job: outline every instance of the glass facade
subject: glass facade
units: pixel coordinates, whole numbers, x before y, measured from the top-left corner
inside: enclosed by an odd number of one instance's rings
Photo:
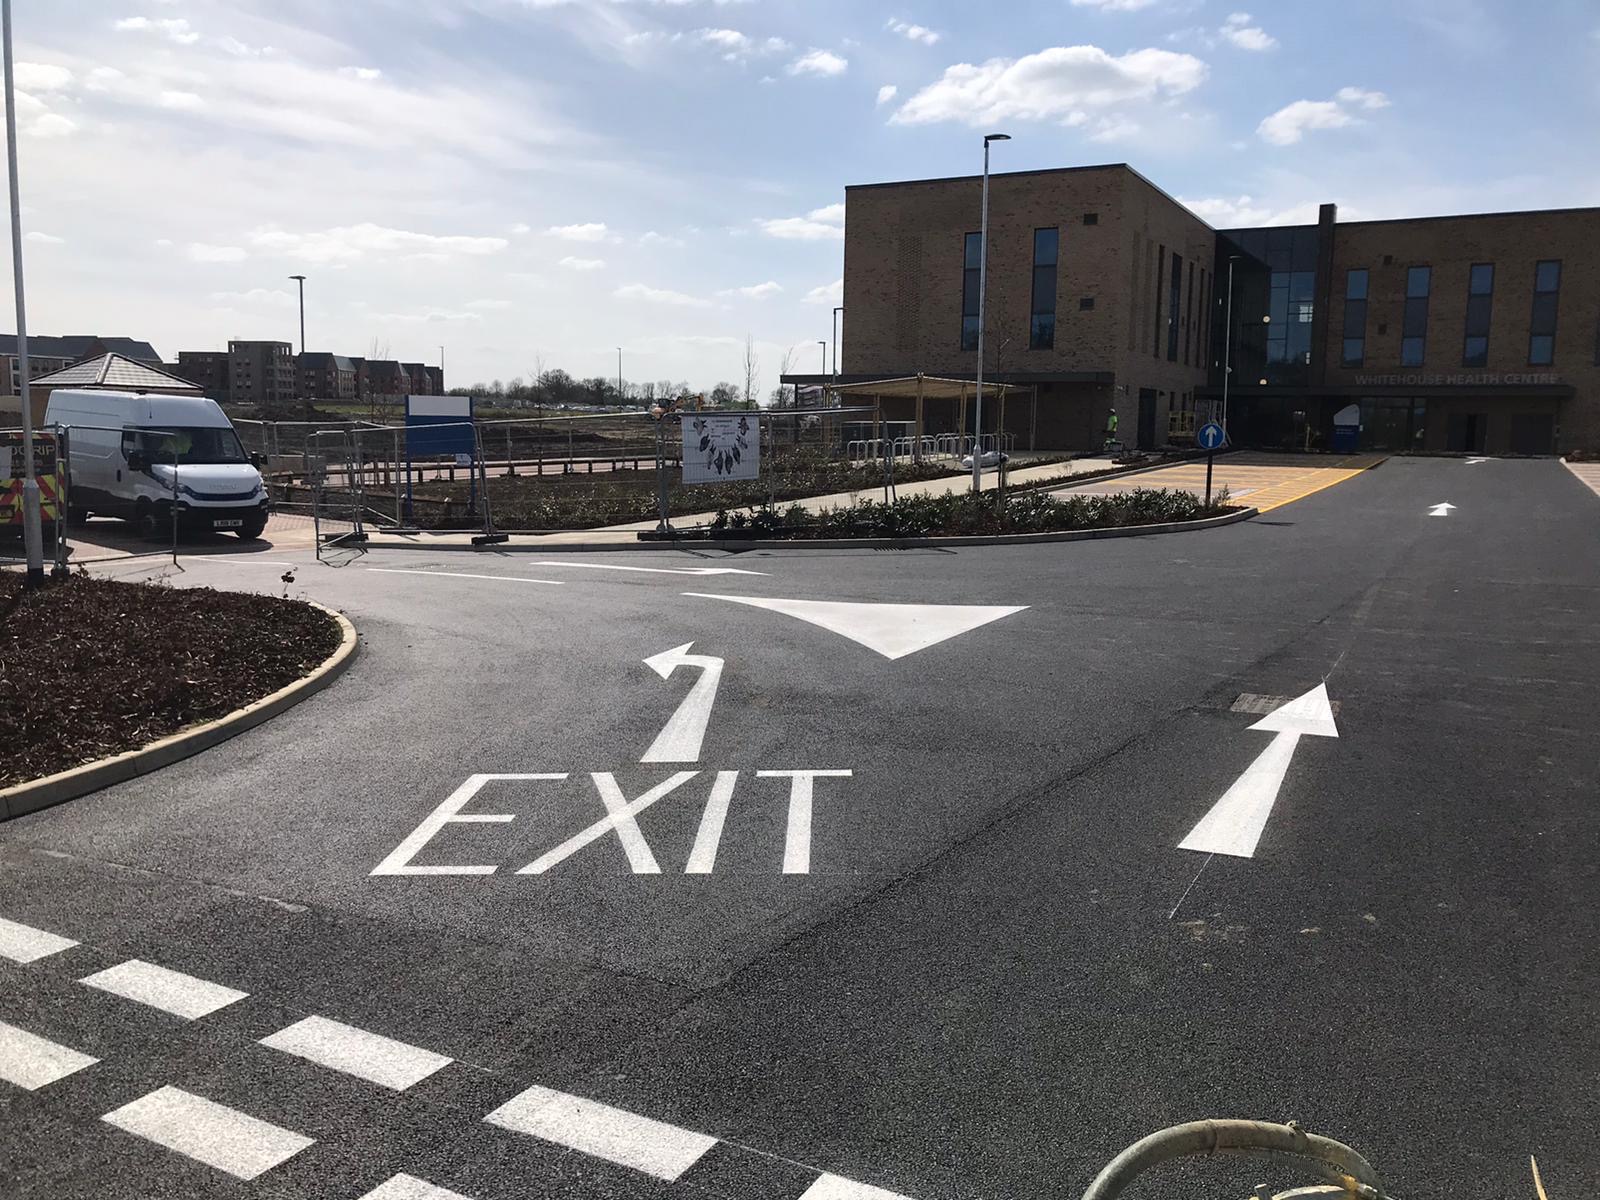
[[[1178,357],[1178,348],[1179,320],[1183,266],[1183,258],[1174,252],[1171,257],[1171,267],[1168,293],[1167,320],[1166,356],[1169,362],[1176,362]]]
[[[1431,266],[1413,266],[1408,269],[1401,344],[1401,366],[1423,366],[1425,359],[1428,315],[1431,290]]]
[[[1059,244],[1059,232],[1057,228],[1035,229],[1033,242],[1032,295],[1030,326],[1030,349],[1048,349],[1054,346],[1056,315],[1057,272]]]
[[[1485,367],[1487,363],[1494,277],[1494,265],[1487,263],[1477,263],[1470,267],[1465,334],[1462,365],[1466,367]]]
[[[1547,260],[1537,263],[1535,273],[1535,290],[1531,319],[1528,361],[1530,365],[1553,365],[1556,326],[1561,270],[1561,261]]]
[[[1360,367],[1364,365],[1369,281],[1369,272],[1367,268],[1352,268],[1347,271],[1346,280],[1341,357],[1341,367]]]
[[[982,237],[981,233],[974,232],[965,234],[964,250],[960,346],[962,350],[976,350],[978,346],[979,307]]]
[[[1305,386],[1309,384],[1315,304],[1318,233],[1316,225],[1227,231],[1218,238],[1218,255],[1215,269],[1217,313],[1226,311],[1229,260],[1234,257],[1232,342],[1233,384],[1245,387],[1263,380],[1273,386]],[[1229,332],[1217,321],[1213,361],[1222,362]]]
[[[1153,353],[1158,359],[1161,354],[1165,324],[1162,311],[1163,298],[1162,294],[1166,259],[1166,246],[1158,244],[1156,255],[1155,289],[1153,308],[1155,316]]]

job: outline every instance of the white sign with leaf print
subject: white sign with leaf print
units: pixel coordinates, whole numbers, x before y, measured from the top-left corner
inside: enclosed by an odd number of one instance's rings
[[[759,419],[755,413],[705,413],[685,412],[682,416],[683,444],[683,483],[698,484],[756,480],[759,475],[760,450]]]

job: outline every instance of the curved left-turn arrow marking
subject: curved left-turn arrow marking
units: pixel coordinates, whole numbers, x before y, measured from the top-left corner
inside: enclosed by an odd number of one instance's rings
[[[681,763],[698,761],[702,744],[716,696],[724,663],[723,658],[689,654],[693,641],[642,661],[664,679],[669,678],[678,666],[701,667],[701,675],[681,704],[663,728],[640,761],[644,763]]]

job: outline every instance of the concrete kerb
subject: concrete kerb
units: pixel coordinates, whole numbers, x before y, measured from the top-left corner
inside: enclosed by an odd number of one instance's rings
[[[352,662],[360,645],[355,628],[343,614],[306,600],[338,621],[342,632],[341,645],[310,674],[219,719],[178,732],[143,747],[0,790],[0,820],[18,817],[151,772],[199,752],[269,720],[330,685]]]
[[[445,544],[381,543],[378,548],[424,549],[430,552],[458,551],[504,553],[609,552],[696,550],[723,550],[739,552],[757,550],[956,548],[965,546],[1022,545],[1176,533],[1214,528],[1247,520],[1259,515],[1257,509],[1250,507],[1219,516],[1195,521],[1037,533],[894,538],[880,537],[820,539],[752,539],[691,537],[645,541],[605,543],[504,543],[491,546],[474,546],[462,543]],[[374,548],[370,540],[365,548]]]

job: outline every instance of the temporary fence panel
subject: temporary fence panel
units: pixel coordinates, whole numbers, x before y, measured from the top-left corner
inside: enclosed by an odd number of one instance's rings
[[[137,433],[147,449],[151,439],[176,439],[182,431],[147,427],[132,430],[119,426],[53,424],[46,432],[56,445],[55,464],[49,478],[57,516],[53,526],[54,574],[64,575],[74,549],[74,530],[81,530],[88,514],[119,517],[129,521],[149,550],[120,552],[121,557],[171,556],[176,565],[181,521],[189,504],[182,497],[179,469],[181,461],[174,446],[170,451],[171,478],[164,486],[143,489],[149,494],[130,500],[121,497],[115,508],[103,500],[97,502],[85,484],[82,471],[74,472],[74,439],[81,443],[79,457],[88,463],[90,442],[99,440],[107,450],[114,445],[109,455],[95,455],[94,464],[114,473],[119,482],[138,473],[148,473],[155,484],[162,484],[153,469],[164,464],[159,446],[142,468],[127,450],[125,438],[131,432]],[[47,483],[41,475],[41,500]],[[74,474],[80,493],[74,497]],[[108,435],[96,440],[94,434]]]

